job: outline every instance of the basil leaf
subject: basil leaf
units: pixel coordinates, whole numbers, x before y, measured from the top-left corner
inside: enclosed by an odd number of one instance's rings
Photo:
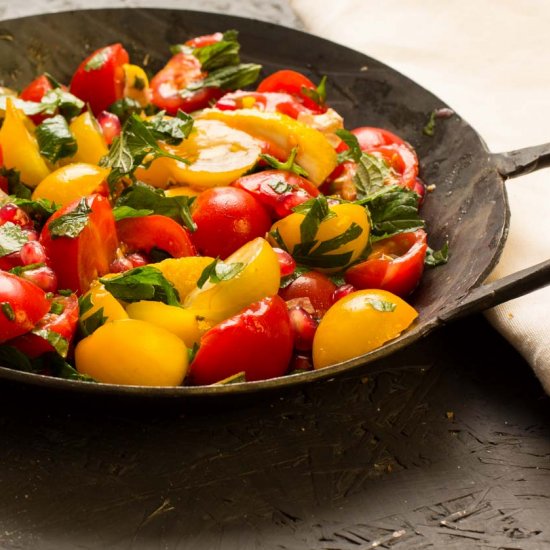
[[[77,150],[77,142],[68,125],[64,117],[60,115],[56,115],[43,121],[36,129],[36,135],[41,155],[47,158],[50,162],[54,163],[63,158],[73,156]]]
[[[54,115],[58,111],[65,117],[69,119],[78,115],[84,107],[84,102],[72,94],[60,88],[55,88],[44,95],[38,106],[39,111],[37,112],[48,115]]]
[[[43,328],[44,329],[33,329],[31,332],[47,341],[55,350],[61,357],[66,357],[68,353],[69,345],[68,340],[55,331]]]
[[[17,225],[12,222],[8,222],[1,226],[0,227],[0,258],[16,252],[19,252],[24,244],[28,241],[28,236],[19,225]]]
[[[202,288],[207,281],[213,284],[215,284],[232,279],[238,275],[244,268],[245,264],[240,262],[230,263],[223,263],[218,257],[204,269],[197,282],[198,288]]]
[[[154,267],[150,266],[144,266],[129,270],[114,277],[106,278],[100,278],[99,280],[114,297],[123,301],[132,302],[143,300],[160,301],[169,305],[180,305],[178,292],[174,287],[164,276],[161,271]]]
[[[201,69],[209,72],[222,67],[233,65],[238,65],[240,61],[239,53],[240,49],[240,45],[237,40],[238,35],[238,31],[225,31],[223,40],[203,47],[193,49],[192,54],[198,59],[201,64]]]
[[[75,369],[59,355],[52,353],[42,356],[43,363],[48,367],[52,375],[56,377],[70,380],[74,380],[86,382],[96,382],[92,377],[86,374],[81,374]]]
[[[43,74],[46,78],[50,84],[54,89],[59,88],[62,86],[60,82],[48,72],[44,72]]]
[[[147,209],[136,209],[132,207],[128,206],[121,206],[113,208],[113,214],[116,222],[126,218],[143,217],[148,215],[153,214],[153,210]]]
[[[196,225],[191,216],[190,207],[195,197],[182,196],[166,197],[164,191],[152,187],[141,182],[135,182],[134,184],[126,188],[121,194],[116,203],[114,211],[115,216],[121,216],[120,209],[123,207],[129,207],[136,211],[143,211],[148,210],[150,214],[160,214],[171,218],[178,222],[183,224],[191,231],[196,231]]]
[[[394,176],[393,171],[385,160],[374,155],[363,152],[357,164],[357,168],[356,173],[353,179],[356,189],[358,199],[365,198],[379,191],[385,186],[393,182]]]
[[[286,171],[292,172],[300,176],[308,178],[308,173],[304,169],[294,162],[297,154],[298,148],[294,147],[291,152],[288,158],[284,163],[280,161],[274,157],[268,154],[261,154],[260,157],[268,164],[273,168]]]
[[[8,169],[3,166],[0,169],[0,176],[6,178],[8,182],[8,191],[9,195],[15,196],[19,198],[30,199],[32,194],[32,190],[20,181],[20,172],[14,169]]]
[[[174,145],[179,145],[183,139],[188,137],[193,127],[194,119],[189,115],[179,109],[175,117],[165,117],[165,111],[160,112],[149,120],[144,122],[145,126],[148,128],[155,139]]]
[[[308,88],[305,86],[301,86],[301,94],[313,100],[317,105],[323,105],[326,101],[326,87],[327,77],[328,76],[324,75],[321,80],[318,86],[314,89]]]
[[[246,87],[254,83],[258,78],[261,69],[261,65],[249,63],[229,66],[216,69],[208,74],[204,79],[188,84],[186,88],[181,91],[181,96],[186,97],[204,88],[215,87],[225,90],[234,90]]]
[[[268,186],[276,193],[280,195],[291,192],[295,189],[289,184],[283,181],[279,180],[280,181],[274,180],[268,182]]]
[[[426,253],[425,262],[424,260],[425,265],[431,267],[435,267],[446,264],[448,260],[449,255],[449,251],[448,242],[446,242],[440,250],[435,251],[429,247],[428,248]]]
[[[413,191],[396,186],[387,186],[372,196],[357,203],[366,205],[369,211],[371,220],[371,241],[379,240],[399,233],[411,231],[424,227],[425,223],[420,217],[418,212],[419,206],[419,196]]]
[[[364,299],[365,304],[371,306],[375,310],[381,312],[392,312],[396,310],[397,304],[387,300],[383,300],[378,298],[370,297],[366,296]]]
[[[363,230],[359,225],[353,222],[344,232],[337,236],[322,242],[315,249],[311,254],[315,256],[319,256],[338,249],[348,243],[354,240],[362,234]]]
[[[25,354],[15,347],[7,345],[0,345],[0,366],[6,367],[25,372],[34,372],[38,371],[34,367],[32,362]]]
[[[108,61],[110,52],[109,47],[103,48],[94,54],[89,60],[84,67],[84,71],[88,72],[101,69],[105,64]]]
[[[10,201],[24,211],[36,222],[41,226],[51,215],[57,211],[58,207],[53,203],[47,199],[41,198],[34,200],[24,198],[10,197]]]
[[[319,196],[309,200],[293,208],[294,212],[306,215],[300,225],[300,229],[301,243],[307,243],[313,241],[322,222],[334,217],[335,213],[330,210],[326,197],[320,194]]]
[[[358,162],[361,160],[362,152],[357,138],[354,134],[349,131],[345,129],[339,129],[334,132],[348,147],[348,149],[338,154],[338,164],[341,164],[346,161],[350,161]]]
[[[57,218],[49,223],[48,226],[52,239],[63,237],[75,238],[87,227],[89,215],[92,211],[92,210],[88,204],[86,198],[82,198],[73,210]]]
[[[109,106],[108,111],[114,114],[118,117],[122,124],[133,114],[139,115],[143,109],[140,103],[136,100],[132,98],[128,97],[123,97],[115,102]]]

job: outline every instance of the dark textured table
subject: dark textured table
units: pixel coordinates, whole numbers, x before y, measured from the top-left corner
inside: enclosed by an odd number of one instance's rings
[[[550,450],[548,401],[526,363],[481,317],[473,317],[440,331],[388,362],[410,366],[365,378],[343,379],[277,394],[264,395],[254,400],[196,403],[81,398],[0,382],[0,548],[47,549],[79,548],[302,549],[360,550],[372,548],[433,548],[534,549],[550,547]],[[298,25],[284,2],[248,2],[231,4],[231,12]],[[204,9],[229,10],[227,2],[205,2]],[[75,5],[51,1],[43,6],[54,9]],[[16,7],[0,5],[0,13],[11,17]]]

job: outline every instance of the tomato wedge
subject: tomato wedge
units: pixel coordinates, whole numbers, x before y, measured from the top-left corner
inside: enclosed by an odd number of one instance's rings
[[[25,88],[22,91],[19,96],[22,99],[26,101],[39,102],[41,101],[45,94],[53,89],[53,87],[49,79],[44,75],[40,75]],[[49,116],[45,115],[33,115],[29,117],[37,126],[39,124]]]
[[[48,264],[56,273],[58,277],[58,289],[70,289],[79,294],[87,291],[92,281],[109,271],[109,267],[115,256],[118,243],[112,209],[107,198],[98,194],[92,194],[87,197],[73,201],[53,214],[46,223],[43,228],[39,239],[45,250],[48,258]],[[52,235],[50,228],[53,222],[63,216],[69,214],[75,215],[75,211],[82,205],[83,200],[90,210],[86,217],[85,221],[76,237]]]
[[[122,219],[116,222],[116,229],[119,240],[127,246],[130,251],[139,251],[149,254],[152,249],[159,249],[167,253],[174,258],[197,255],[187,230],[172,219],[162,215],[150,215],[148,216]]]
[[[36,324],[50,309],[50,303],[44,291],[34,284],[8,272],[0,271],[0,344],[27,332],[33,328]]]
[[[124,90],[125,78],[124,65],[129,63],[129,54],[119,42],[97,50],[85,59],[79,66],[72,78],[70,86],[70,92],[89,104],[94,114],[98,115],[101,111],[106,110],[116,101],[122,98]]]
[[[345,274],[345,281],[358,289],[382,289],[402,297],[411,293],[417,286],[424,269],[424,261],[427,249],[427,234],[422,228],[412,232],[402,233],[379,241],[374,244],[371,253],[366,260],[349,268]]]

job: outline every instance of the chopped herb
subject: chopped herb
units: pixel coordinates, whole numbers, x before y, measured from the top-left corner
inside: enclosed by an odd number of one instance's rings
[[[34,264],[29,264],[22,266],[16,266],[10,269],[9,272],[15,275],[20,276],[25,273],[41,267],[44,267],[46,265],[43,263],[32,263]],[[47,299],[51,299],[50,297]]]
[[[9,302],[1,302],[0,307],[5,317],[10,321],[15,321],[16,317],[13,308]]]
[[[57,291],[57,295],[58,294],[62,296],[71,296],[73,293],[73,291],[69,289],[61,289]]]
[[[397,306],[395,303],[389,301],[367,296],[364,300],[366,305],[370,305],[374,310],[381,312],[394,312]]]
[[[428,136],[432,137],[433,136],[435,132],[436,116],[436,112],[435,110],[430,113],[429,119],[423,129],[423,133]]]
[[[54,77],[48,72],[44,72],[43,74],[46,78],[52,87],[52,88],[56,89],[57,88],[61,88],[61,83]]]
[[[146,84],[144,79],[140,77],[136,76],[133,83],[132,88],[136,90],[141,91],[145,89]]]
[[[424,263],[430,267],[434,267],[446,264],[448,260],[449,252],[448,242],[446,242],[440,250],[435,251],[428,246]]]
[[[58,302],[52,302],[51,305],[50,309],[50,313],[57,315],[61,315],[65,309],[65,307],[62,303]]]
[[[238,31],[226,31],[221,41],[198,48],[192,49],[192,54],[198,59],[201,64],[201,69],[209,72],[223,67],[237,65],[240,63],[239,50],[240,52],[240,45],[237,40],[238,36]]]
[[[281,290],[287,287],[298,278],[305,273],[311,271],[311,267],[301,266],[297,266],[292,274],[281,278],[280,286]]]
[[[63,215],[48,223],[48,228],[51,235],[52,239],[63,237],[76,238],[84,229],[88,223],[89,215],[92,211],[88,203],[86,198],[82,198],[73,210]]]
[[[6,367],[25,372],[35,372],[39,369],[36,369],[31,361],[25,354],[15,347],[8,345],[2,345],[0,348],[0,364],[2,367]]]
[[[76,116],[81,112],[85,105],[84,102],[72,94],[60,88],[55,88],[44,95],[38,106],[38,113],[49,115],[54,115],[58,111],[65,117],[70,119]]]
[[[394,178],[394,172],[385,160],[374,155],[363,152],[357,164],[357,168],[356,173],[353,179],[356,189],[358,199],[365,198],[380,191],[385,186],[393,182]]]
[[[107,46],[107,48],[103,48],[93,55],[89,60],[84,67],[84,72],[89,72],[93,70],[98,70],[102,68],[108,60],[109,58],[110,51]]]
[[[225,263],[217,258],[204,269],[197,282],[198,288],[202,288],[207,281],[213,284],[217,284],[223,281],[226,281],[234,278],[244,269],[245,265],[241,262],[229,263]]]
[[[246,375],[245,371],[241,371],[241,372],[235,374],[215,383],[214,385],[227,385],[246,382]]]
[[[24,211],[36,222],[41,225],[54,213],[57,211],[58,207],[53,203],[47,199],[41,198],[34,200],[23,198],[10,197],[10,201]]]
[[[73,156],[77,150],[77,142],[68,125],[64,117],[60,115],[56,115],[43,121],[36,129],[36,135],[41,155],[47,158],[50,162],[54,163],[63,158]]]
[[[143,109],[140,103],[136,100],[132,98],[128,97],[123,97],[109,106],[108,111],[116,115],[123,124],[130,116],[134,114],[139,115]]]
[[[0,169],[0,176],[6,178],[8,182],[8,194],[14,196],[18,198],[26,199],[30,199],[32,194],[32,190],[20,181],[20,172],[14,169],[7,169],[4,165]]]
[[[28,234],[18,225],[17,225],[12,222],[8,222],[1,226],[0,227],[0,258],[16,252],[19,252],[24,244],[28,241]]]
[[[102,307],[84,319],[83,318],[86,313],[92,309],[93,305],[91,300],[91,296],[89,293],[79,298],[79,331],[82,337],[85,337],[90,335],[107,321],[107,318],[104,314],[104,308]]]
[[[325,74],[322,78],[318,86],[314,89],[308,88],[305,86],[301,86],[301,94],[309,98],[319,105],[323,105],[326,101],[326,87],[327,77]]]
[[[194,119],[189,115],[179,109],[175,117],[165,117],[165,111],[161,111],[149,120],[144,122],[145,126],[148,128],[155,139],[174,145],[179,145],[183,139],[188,137],[193,127]]]
[[[196,355],[200,348],[199,344],[196,342],[194,342],[192,348],[188,348],[188,360],[189,364],[191,364],[195,358]]]
[[[313,242],[321,223],[337,215],[329,209],[328,201],[324,195],[320,195],[311,199],[293,208],[294,212],[306,215],[300,225],[300,229],[301,243],[306,243]]]
[[[33,329],[31,332],[47,341],[55,350],[61,357],[66,357],[68,353],[69,343],[67,339],[62,336],[58,333],[52,330],[41,328],[43,329]]]
[[[281,170],[292,172],[300,176],[304,177],[308,177],[308,173],[304,169],[294,162],[298,151],[298,147],[294,147],[290,153],[289,157],[284,163],[280,161],[274,157],[268,154],[261,154],[260,157],[261,158],[272,167],[276,169]]]
[[[82,374],[80,373],[60,356],[52,353],[47,356],[43,356],[46,364],[49,368],[53,376],[60,378],[91,383],[97,382],[92,377],[86,374]]]
[[[348,147],[348,149],[338,154],[338,164],[341,164],[346,161],[350,161],[359,162],[361,159],[362,153],[357,137],[352,133],[345,129],[339,129],[334,132]]]
[[[246,87],[256,82],[261,69],[261,65],[248,63],[250,64],[242,64],[224,67],[216,69],[209,73],[204,79],[190,83],[181,93],[184,98],[204,88],[215,87],[225,90],[234,90]]]
[[[113,214],[116,222],[126,218],[142,217],[147,216],[153,213],[153,210],[149,209],[136,209],[132,207],[128,206],[121,206],[113,208]]]
[[[132,302],[144,300],[160,301],[169,305],[180,305],[178,292],[174,287],[164,276],[161,271],[154,267],[150,266],[145,266],[132,269],[113,277],[98,279],[115,298],[128,302]]]
[[[280,195],[293,191],[293,187],[287,183],[283,181],[275,181],[277,180],[268,182],[268,186],[276,193]]]

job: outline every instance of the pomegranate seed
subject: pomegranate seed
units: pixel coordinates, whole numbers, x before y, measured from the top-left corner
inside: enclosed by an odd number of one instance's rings
[[[109,269],[111,273],[121,273],[129,270],[134,267],[131,261],[125,257],[123,258],[119,258],[113,261],[110,265],[110,269]]]
[[[42,266],[34,269],[30,269],[22,272],[20,276],[34,283],[46,292],[55,292],[57,289],[57,277],[54,271],[50,268],[46,266]]]
[[[28,227],[32,228],[33,224],[30,218],[23,210],[12,203],[7,203],[0,208],[0,225],[3,225],[8,222],[11,222],[22,227]]]
[[[107,145],[111,145],[112,141],[121,133],[121,124],[118,116],[114,114],[107,111],[103,111],[96,117],[101,127],[104,137],[106,141]]]
[[[132,253],[128,255],[125,258],[131,262],[133,268],[140,267],[148,264],[149,263],[146,258],[142,255],[138,253]]]
[[[296,267],[296,263],[292,256],[287,252],[279,248],[273,248],[277,256],[279,264],[281,275],[282,277],[287,276],[293,273]]]
[[[348,295],[356,291],[356,289],[353,285],[349,284],[344,284],[336,289],[333,293],[332,296],[332,303],[334,303]]]
[[[310,314],[308,314],[303,308],[299,307],[294,307],[289,310],[290,321],[294,337],[294,348],[301,351],[308,351],[312,349],[313,340],[317,327],[317,323]]]
[[[44,263],[46,260],[46,256],[45,251],[41,243],[36,240],[30,240],[23,245],[20,251],[20,255],[23,265],[27,265],[40,263]]]

